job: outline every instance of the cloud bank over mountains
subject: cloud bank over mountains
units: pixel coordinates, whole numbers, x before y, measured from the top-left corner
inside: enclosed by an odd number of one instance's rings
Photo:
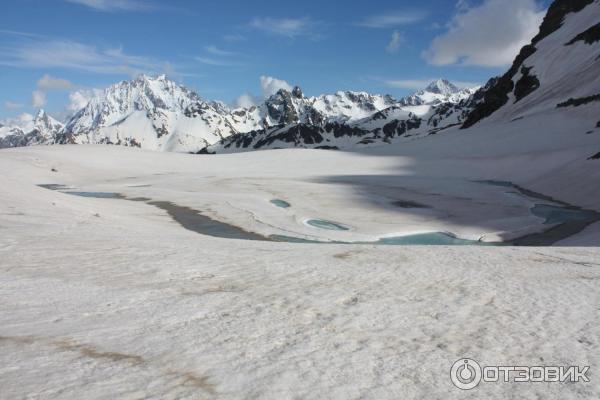
[[[522,46],[528,43],[537,32],[545,13],[534,0],[487,0],[478,7],[468,7],[463,1],[456,14],[451,21],[446,32],[434,38],[430,46],[423,54],[424,58],[431,64],[440,66],[454,64],[473,65],[489,67],[498,67],[510,64]]]

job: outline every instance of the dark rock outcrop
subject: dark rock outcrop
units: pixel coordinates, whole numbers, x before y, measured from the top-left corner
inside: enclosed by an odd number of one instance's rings
[[[571,45],[579,41],[583,41],[587,44],[591,44],[596,42],[600,40],[600,22],[585,31],[579,34],[565,45]]]
[[[532,39],[532,43],[535,44],[557,30],[562,26],[565,16],[572,12],[578,12],[595,1],[593,0],[555,0],[551,5],[540,27],[539,33]]]
[[[521,69],[522,76],[515,85],[514,92],[516,98],[515,102],[519,101],[540,87],[540,83],[538,79],[535,75],[530,74],[531,70],[531,67],[528,68],[523,66]]]
[[[515,94],[517,101],[530,94],[539,87],[539,81],[527,71],[515,86],[513,80],[518,71],[522,71],[524,61],[537,51],[535,45],[540,41],[560,28],[567,14],[580,11],[595,0],[555,0],[551,5],[540,27],[539,33],[533,38],[531,44],[524,46],[514,61],[510,69],[502,76],[489,81],[483,95],[483,101],[474,108],[463,123],[461,129],[469,128],[483,119],[488,117],[508,102],[510,93],[516,90]]]
[[[589,96],[581,98],[571,98],[564,102],[557,104],[557,108],[568,107],[573,106],[571,107],[575,107],[597,101],[600,101],[600,94],[596,94],[596,95]]]

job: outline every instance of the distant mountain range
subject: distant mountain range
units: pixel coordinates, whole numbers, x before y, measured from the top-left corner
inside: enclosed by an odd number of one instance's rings
[[[223,103],[206,101],[193,92],[163,76],[153,77],[142,75],[131,81],[124,81],[111,86],[92,99],[63,125],[42,111],[31,121],[19,126],[0,126],[0,148],[43,144],[94,143],[133,146],[156,150],[202,153],[217,153],[291,147],[337,149],[376,145],[404,139],[436,134],[455,125],[467,129],[483,120],[508,122],[559,108],[571,110],[573,118],[591,120],[590,130],[600,129],[600,75],[598,71],[600,28],[600,0],[556,0],[550,7],[537,36],[520,51],[510,69],[503,76],[492,78],[484,87],[460,88],[446,80],[440,79],[411,95],[397,100],[388,95],[375,95],[363,92],[344,91],[307,98],[299,87],[279,91],[255,107],[231,109]]]
[[[135,146],[154,150],[196,152],[225,140],[260,131],[270,132],[298,125],[315,127],[336,126],[338,130],[378,116],[380,112],[390,113],[394,110],[407,118],[414,113],[421,115],[442,104],[457,104],[468,98],[476,89],[460,89],[445,79],[433,82],[426,88],[398,101],[388,95],[375,95],[363,92],[341,91],[335,93],[313,97],[306,97],[298,86],[290,91],[282,89],[256,106],[232,109],[220,102],[203,101],[196,93],[168,79],[163,75],[156,77],[142,75],[134,80],[121,82],[111,86],[89,101],[85,107],[77,112],[63,125],[41,111],[31,126],[14,126],[1,128],[1,147],[11,147],[38,144],[82,144],[87,143]]]
[[[281,90],[265,102],[267,110],[271,110],[273,104],[278,105],[276,115],[281,118],[270,119],[268,123],[259,124],[257,129],[232,135],[202,150],[203,153],[219,153],[258,149],[294,147],[336,149],[390,142],[395,137],[421,135],[439,131],[444,128],[461,123],[472,108],[474,95],[480,88],[461,89],[446,80],[440,79],[430,84],[426,88],[400,100],[395,100],[388,96],[370,95],[366,93],[344,92],[312,98],[303,98],[298,88],[293,89],[300,95],[296,96],[285,90]]]
[[[21,124],[13,126],[5,126],[0,124],[0,148],[13,147],[17,147],[40,144],[50,144],[54,142],[58,133],[63,130],[64,125],[50,116],[44,110],[40,110],[32,121],[27,121]]]

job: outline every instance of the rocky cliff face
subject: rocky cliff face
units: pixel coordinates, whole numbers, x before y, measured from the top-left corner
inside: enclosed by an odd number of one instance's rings
[[[231,149],[262,148],[266,146],[316,146],[320,143],[329,148],[376,143],[423,128],[440,129],[449,121],[454,123],[464,115],[463,102],[475,89],[460,89],[445,79],[432,82],[427,88],[399,101],[388,95],[375,95],[363,92],[342,91],[308,98],[298,86],[291,90],[280,90],[255,107],[232,109],[222,103],[204,101],[195,93],[169,80],[165,76],[151,77],[143,75],[134,80],[117,83],[90,100],[86,106],[73,115],[64,127],[44,113],[38,115],[35,126],[24,130],[17,127],[2,128],[2,146],[20,146],[44,143],[69,144],[109,144],[140,147],[154,150],[196,152],[211,145]]]
[[[154,78],[143,75],[132,81],[123,81],[106,89],[101,95],[91,99],[87,105],[73,116],[57,138],[56,143],[103,143],[136,146],[158,150],[188,151],[216,141],[236,132],[223,115],[223,104],[203,102],[197,94],[169,80],[164,75]]]
[[[386,143],[398,138],[404,138],[427,135],[461,123],[479,100],[477,88],[461,90],[446,80],[439,80],[430,84],[427,88],[396,102],[388,96],[373,96],[365,93],[343,92],[315,98],[305,99],[301,108],[295,105],[293,96],[287,96],[289,93],[277,93],[283,101],[275,113],[269,114],[270,121],[277,120],[277,125],[264,124],[260,127],[251,131],[230,136],[203,150],[202,153],[217,153],[243,151],[271,148],[302,147],[308,148],[337,149]],[[295,110],[286,114],[286,107],[282,105],[291,97]],[[281,118],[287,114],[290,118]]]
[[[44,144],[52,144],[56,136],[63,128],[63,124],[49,116],[44,110],[40,110],[32,121],[25,121],[19,126],[0,126],[0,148],[17,147]]]
[[[403,106],[437,105],[443,103],[459,103],[460,101],[468,99],[473,93],[479,89],[478,87],[461,89],[447,80],[443,79],[440,79],[429,84],[426,88],[415,93],[400,100],[398,103]]]
[[[462,128],[468,128],[503,109],[503,113],[497,115],[498,118],[518,117],[519,110],[536,109],[543,107],[554,107],[563,97],[571,95],[581,95],[593,90],[599,91],[597,69],[598,40],[594,35],[598,26],[600,2],[592,0],[557,0],[552,3],[540,27],[539,33],[534,37],[529,45],[524,46],[516,57],[511,67],[503,76],[489,81],[482,100],[466,118]]]

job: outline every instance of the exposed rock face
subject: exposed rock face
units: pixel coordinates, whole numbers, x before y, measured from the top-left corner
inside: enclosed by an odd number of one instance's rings
[[[205,102],[195,93],[169,80],[163,75],[155,78],[143,75],[132,81],[123,81],[106,89],[102,94],[91,99],[87,105],[73,116],[57,138],[57,143],[107,143],[139,146],[151,149],[164,150],[187,151],[204,146],[236,132],[229,122],[222,114],[229,112],[224,104],[216,102]]]
[[[374,113],[370,116],[357,121],[351,122],[326,121],[320,124],[304,123],[282,124],[257,130],[247,133],[242,133],[223,139],[218,143],[207,148],[203,153],[211,153],[230,152],[271,148],[299,147],[327,149],[335,149],[389,142],[395,138],[430,134],[461,122],[471,106],[469,101],[463,100],[460,104],[444,103],[432,107],[425,114],[418,116],[410,111],[411,107],[406,107],[395,105]]]
[[[521,78],[516,82],[514,90],[515,102],[517,102],[531,93],[536,90],[540,86],[540,82],[536,76],[530,74],[532,68],[523,66],[521,68]]]
[[[468,113],[479,100],[481,88],[461,89],[446,80],[441,79],[433,82],[424,89],[397,101],[389,96],[372,95],[362,92],[338,92],[334,94],[305,98],[298,86],[290,92],[282,90],[269,98],[254,113],[253,119],[260,115],[265,115],[261,123],[256,123],[250,132],[243,132],[224,139],[206,149],[203,153],[228,152],[267,148],[302,147],[329,149],[337,149],[377,143],[385,143],[402,136],[425,135],[462,122]],[[248,118],[251,113],[235,109],[232,114],[237,118]]]
[[[292,93],[286,90],[281,89],[265,103],[267,110],[269,121],[275,122],[274,125],[285,125],[299,122],[298,112],[296,109],[296,105],[292,99]],[[303,98],[297,96],[298,92],[296,90],[295,93],[294,98],[299,99]],[[301,97],[301,90],[300,95]]]
[[[56,135],[64,128],[62,124],[50,116],[43,110],[39,110],[34,119],[29,123],[23,126],[7,127],[4,126],[0,127],[0,148],[17,147],[44,144],[52,144]]]
[[[564,102],[557,104],[557,108],[566,107],[576,107],[590,103],[595,102],[599,102],[600,100],[600,94],[596,94],[596,95],[589,96],[581,98],[575,98],[577,99],[571,98]],[[600,122],[598,123],[599,127],[600,127]]]
[[[403,106],[437,105],[443,103],[457,103],[470,97],[478,88],[461,89],[447,80],[443,79],[438,80],[433,82],[424,89],[404,98],[400,99],[398,103]]]
[[[298,86],[289,90],[280,90],[255,107],[231,109],[221,102],[205,102],[195,93],[169,80],[165,76],[151,77],[142,75],[134,80],[121,82],[111,86],[92,99],[63,126],[54,124],[51,128],[36,131],[2,128],[2,145],[18,146],[41,143],[74,144],[92,143],[142,147],[155,150],[196,152],[218,142],[226,148],[255,148],[285,146],[306,146],[326,148],[338,148],[358,144],[373,143],[412,133],[423,132],[428,128],[441,129],[449,121],[464,118],[466,101],[476,89],[460,89],[445,79],[432,82],[428,87],[399,102],[388,95],[375,95],[363,92],[344,91],[313,97],[306,97]],[[412,110],[410,105],[418,106],[418,110]]]
[[[321,115],[320,123],[305,120],[306,110],[297,113],[298,117],[285,120],[279,119],[276,126],[263,125],[262,129],[256,129],[249,135],[240,134],[234,138],[225,139],[209,148],[213,153],[249,149],[286,147],[335,148],[346,148],[390,141],[396,138],[421,136],[435,134],[451,126],[460,125],[465,130],[485,118],[505,122],[521,119],[529,114],[549,111],[559,107],[588,107],[585,113],[595,116],[589,107],[596,102],[600,87],[598,71],[597,27],[600,16],[600,2],[591,0],[557,0],[551,6],[542,24],[539,32],[530,43],[522,48],[510,68],[503,76],[490,79],[483,88],[462,91],[448,81],[438,80],[423,90],[381,109],[369,107],[375,102],[363,102],[351,92],[343,96],[353,104],[360,105],[360,109],[371,113],[367,117],[339,119],[333,124],[327,107],[312,105]],[[328,105],[328,98],[323,98],[322,104]]]
[[[594,2],[594,0],[555,0],[551,5],[540,27],[540,32],[532,40],[532,44],[535,44],[559,29],[562,25],[565,17],[568,13],[578,12]]]
[[[515,97],[515,103],[530,95],[540,88],[541,84],[539,79],[536,75],[534,65],[525,65],[528,60],[536,53],[541,42],[550,35],[560,30],[567,16],[572,13],[577,13],[592,4],[595,0],[556,0],[551,5],[540,27],[540,31],[532,40],[531,44],[524,46],[515,59],[510,69],[501,77],[490,80],[486,86],[486,90],[483,94],[483,101],[479,104],[475,108],[466,119],[462,128],[469,128],[483,119],[488,117],[508,103],[511,95]],[[545,69],[545,66],[538,66]]]
[[[579,41],[582,41],[587,44],[592,44],[600,40],[600,22],[581,33],[576,36],[565,45],[571,45]]]

